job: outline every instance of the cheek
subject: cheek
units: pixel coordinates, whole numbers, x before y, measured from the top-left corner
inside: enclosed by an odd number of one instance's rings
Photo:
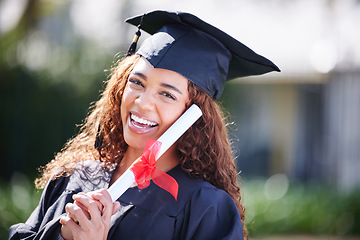
[[[130,88],[126,87],[125,87],[122,98],[122,105],[128,106],[127,105],[131,104],[131,102],[133,102],[136,97],[134,91],[133,92]]]
[[[122,98],[122,102],[123,102],[127,99],[129,98],[130,91],[128,85],[126,85],[124,90],[123,93]]]
[[[181,115],[184,111],[185,110],[185,106],[181,106],[183,105],[179,106],[173,106],[169,108],[163,110],[162,113],[162,118],[164,126],[167,128],[175,122]]]
[[[130,100],[130,91],[126,88],[128,87],[125,87],[121,100],[121,107],[120,105],[122,119],[124,120],[126,117],[126,111],[128,104],[129,106]]]

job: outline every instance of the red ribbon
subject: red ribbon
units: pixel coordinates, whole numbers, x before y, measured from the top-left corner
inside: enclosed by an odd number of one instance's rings
[[[156,157],[159,151],[161,146],[161,142],[150,139],[148,139],[146,143],[145,149],[143,154],[137,159],[130,169],[133,172],[139,189],[148,188],[151,178],[155,184],[167,191],[174,196],[175,200],[177,200],[178,190],[178,184],[174,178],[162,171],[156,168]]]

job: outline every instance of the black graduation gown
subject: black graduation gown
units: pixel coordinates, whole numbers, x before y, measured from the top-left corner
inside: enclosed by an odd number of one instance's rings
[[[136,187],[129,188],[118,200],[121,204],[120,209],[111,217],[111,227],[107,239],[243,239],[243,231],[239,213],[233,199],[225,192],[202,180],[189,177],[179,165],[168,172],[179,184],[178,200],[176,201],[171,194],[160,188],[151,181],[150,186],[142,190]],[[113,171],[103,170],[99,162],[91,161],[86,161],[69,177],[62,177],[54,181],[50,181],[45,188],[38,206],[25,223],[21,223],[11,226],[9,230],[9,239],[62,239],[59,233],[61,225],[59,221],[60,215],[65,212],[64,208],[67,203],[72,201],[72,195],[79,192],[87,192],[108,187]]]

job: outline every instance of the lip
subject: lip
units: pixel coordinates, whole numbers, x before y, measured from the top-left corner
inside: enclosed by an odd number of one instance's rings
[[[151,132],[156,130],[158,127],[158,125],[151,127],[147,127],[141,128],[133,124],[133,121],[131,119],[131,114],[133,114],[139,117],[145,119],[149,121],[152,121],[148,119],[140,114],[133,112],[135,113],[130,112],[130,113],[127,119],[128,126],[130,130],[131,131],[137,134],[147,134]]]

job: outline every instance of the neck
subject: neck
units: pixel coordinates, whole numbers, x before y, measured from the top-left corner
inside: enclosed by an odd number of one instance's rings
[[[123,158],[117,167],[117,168],[111,180],[111,184],[125,172],[134,162],[136,160],[142,155],[143,151],[139,149],[133,148],[129,146]],[[176,146],[174,145],[170,148],[158,159],[156,167],[157,168],[162,171],[166,172],[172,169],[180,163],[180,159],[178,154],[176,150]]]

